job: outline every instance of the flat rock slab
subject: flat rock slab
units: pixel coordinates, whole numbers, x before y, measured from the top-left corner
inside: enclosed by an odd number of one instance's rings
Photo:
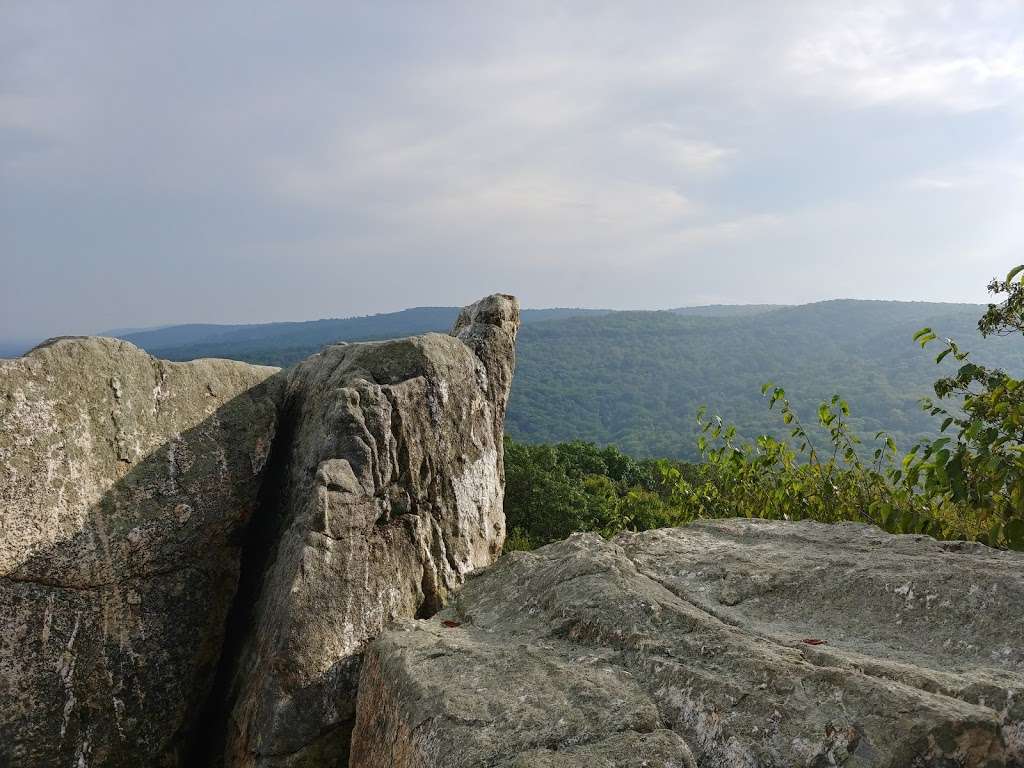
[[[373,644],[363,660],[359,704],[361,716],[351,764],[355,766],[394,766],[400,768],[442,765],[458,768],[482,765],[525,766],[593,765],[603,759],[615,766],[624,754],[683,759],[687,747],[671,731],[658,731],[660,719],[656,704],[628,672],[611,664],[610,654],[574,658],[563,644],[520,637],[512,641],[472,627],[456,630],[434,622],[406,622],[404,632],[392,632]]]
[[[923,536],[893,536],[864,525],[725,520],[604,539],[585,533],[529,553],[512,553],[469,580],[447,609],[429,622],[407,622],[368,646],[362,671],[351,765],[427,768],[446,766],[588,766],[593,765],[700,766],[704,768],[774,768],[839,766],[883,768],[1024,766],[1024,556],[960,542],[939,542]]]

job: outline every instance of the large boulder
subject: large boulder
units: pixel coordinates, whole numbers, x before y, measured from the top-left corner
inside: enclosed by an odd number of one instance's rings
[[[504,416],[512,374],[519,309],[513,297],[495,295],[464,309],[451,335],[433,334],[393,341],[333,345],[298,365],[289,375],[282,413],[282,434],[289,437],[278,506],[281,523],[229,696],[230,716],[224,762],[232,768],[248,767],[346,765],[361,651],[394,618],[433,615],[472,570],[488,565],[498,556],[504,539],[502,439]]]
[[[407,621],[368,646],[364,657],[350,764],[362,768],[426,768],[630,765],[717,768],[858,768],[993,768],[1024,764],[1024,556],[961,542],[939,542],[923,536],[893,536],[864,525],[727,520],[617,537],[613,542],[587,533],[530,553],[512,553],[469,580],[445,610],[429,621]]]
[[[276,428],[276,369],[218,360],[172,363],[157,360],[125,342],[101,338],[72,338],[52,341],[21,358],[0,364],[0,766],[184,766],[198,715],[210,689],[239,572],[240,535],[258,503],[257,494]]]

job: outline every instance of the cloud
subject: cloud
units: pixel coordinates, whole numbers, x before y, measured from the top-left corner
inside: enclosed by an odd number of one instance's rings
[[[859,4],[843,9],[822,5],[818,29],[793,47],[788,56],[788,68],[810,88],[860,106],[899,104],[939,107],[954,112],[980,110],[1014,103],[1024,95],[1024,39],[1014,32],[1020,23],[1021,7],[1017,4],[976,3]]]
[[[340,315],[460,301],[496,289],[518,291],[527,305],[678,306],[702,295],[737,301],[798,301],[837,295],[917,296],[925,273],[931,298],[982,298],[989,265],[1007,258],[1023,234],[1014,222],[1024,166],[1024,43],[1018,37],[1024,11],[1016,2],[818,2],[706,4],[700,2],[455,4],[306,3],[284,7],[232,1],[215,5],[40,2],[6,5],[0,32],[0,255],[7,279],[0,289],[0,328],[44,334],[187,320],[241,321]],[[820,275],[853,274],[849,280],[820,280]]]
[[[721,146],[711,141],[691,138],[679,126],[666,122],[661,122],[627,128],[624,138],[633,151],[649,153],[662,161],[667,168],[683,172],[701,172],[721,169],[735,154],[735,150]]]
[[[927,190],[952,190],[961,188],[966,185],[963,180],[947,178],[929,177],[921,177],[910,180],[909,185],[913,188]]]

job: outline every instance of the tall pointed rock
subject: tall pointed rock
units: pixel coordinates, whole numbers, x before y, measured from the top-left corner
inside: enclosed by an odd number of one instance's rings
[[[282,412],[282,432],[290,441],[278,506],[281,530],[254,609],[231,692],[225,763],[229,768],[346,764],[361,651],[394,618],[432,615],[471,570],[492,564],[504,541],[502,437],[519,321],[518,303],[511,296],[493,295],[464,309],[450,335],[433,334],[392,341],[332,345],[297,366],[289,376]]]

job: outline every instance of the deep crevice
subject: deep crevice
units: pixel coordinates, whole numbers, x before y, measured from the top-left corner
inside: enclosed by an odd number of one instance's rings
[[[421,590],[423,598],[414,615],[415,619],[429,619],[444,608],[444,603],[439,594],[436,574],[433,569],[424,564],[421,582]]]
[[[285,511],[291,450],[298,419],[287,400],[279,407],[278,424],[259,491],[256,509],[242,535],[239,582],[226,622],[221,652],[212,686],[196,718],[191,738],[187,739],[184,764],[201,768],[218,768],[223,765],[231,714],[237,694],[235,681],[246,640],[251,636],[256,621],[255,610],[262,590],[265,573],[275,558],[280,537],[287,523]]]

